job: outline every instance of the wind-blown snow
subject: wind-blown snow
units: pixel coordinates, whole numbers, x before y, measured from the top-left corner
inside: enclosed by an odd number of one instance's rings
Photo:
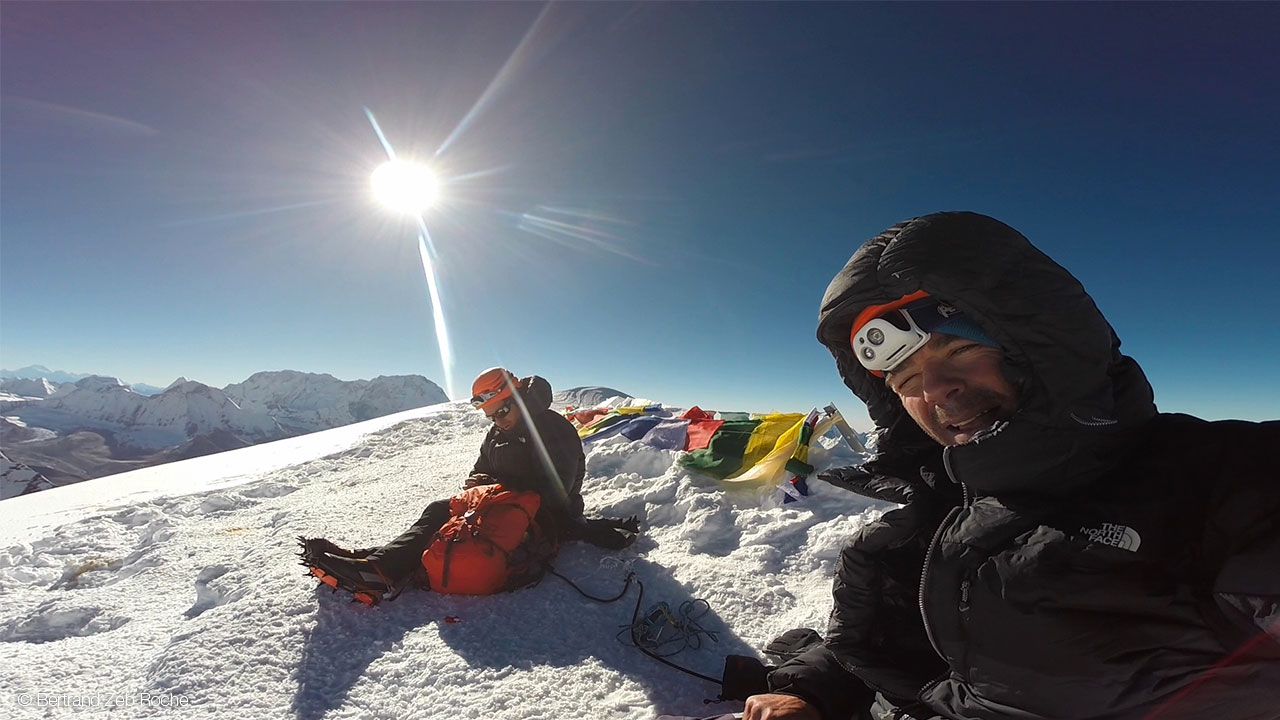
[[[396,600],[371,609],[324,590],[295,562],[294,536],[319,534],[351,547],[383,543],[407,526],[428,502],[457,492],[488,425],[479,413],[455,402],[305,436],[103,478],[0,503],[0,693],[10,718],[75,715],[89,702],[132,702],[120,715],[131,717],[173,715],[176,702],[187,705],[181,713],[210,718],[436,717],[465,718],[650,718],[659,713],[701,714],[741,710],[741,703],[704,704],[719,688],[661,665],[615,638],[631,617],[638,588],[614,604],[593,603],[553,576],[533,588],[487,597],[460,597],[410,590]],[[578,543],[563,546],[556,568],[596,595],[614,595],[631,569],[645,585],[644,606],[704,598],[713,610],[704,623],[719,639],[672,659],[697,671],[719,677],[725,654],[753,654],[777,633],[798,626],[824,628],[838,548],[854,530],[884,508],[813,479],[811,498],[780,507],[776,488],[730,492],[673,464],[677,453],[614,437],[589,445],[584,493],[589,514],[645,517],[647,533],[627,551],[613,552]],[[819,469],[859,459],[835,438],[820,438],[810,459]],[[50,696],[59,696],[64,706],[49,708]]]

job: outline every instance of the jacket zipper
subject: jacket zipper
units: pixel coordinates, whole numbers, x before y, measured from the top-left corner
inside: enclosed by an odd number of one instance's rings
[[[935,531],[928,547],[922,568],[918,602],[923,625],[930,643],[939,657],[945,661],[947,658],[937,641],[925,611],[925,602],[928,568],[941,534],[963,507],[968,507],[971,502],[969,488],[957,479],[951,466],[950,455],[951,447],[944,447],[943,452],[944,469],[950,480],[962,488],[963,498],[961,507],[953,508]],[[917,697],[922,703],[925,695],[933,688],[949,677],[950,667],[944,673],[927,684],[918,692]],[[967,609],[968,580],[962,584],[962,602],[965,606],[962,610]]]
[[[949,670],[927,683],[917,694],[917,700],[932,712],[936,712],[933,708],[924,698],[931,690],[949,677],[950,673]]]
[[[848,664],[841,658],[837,656],[836,659],[838,665],[844,670],[855,677],[861,683],[875,691],[885,695],[893,695],[893,692],[882,687],[878,684],[863,678],[859,672],[860,666],[852,666]]]
[[[967,508],[971,503],[970,491],[967,485],[957,479],[951,464],[951,453],[952,447],[948,446],[943,449],[943,461],[944,469],[951,481],[961,487],[963,495],[962,506]],[[986,436],[985,431],[975,436],[973,440],[975,443]]]
[[[928,547],[922,568],[918,602],[922,620],[926,634],[931,644],[940,658],[945,660],[946,656],[937,642],[925,611],[925,605],[926,583],[929,563],[942,533],[962,508],[952,508],[952,509],[936,530]]]

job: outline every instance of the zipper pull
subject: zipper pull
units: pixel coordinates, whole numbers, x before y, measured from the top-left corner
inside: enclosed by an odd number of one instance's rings
[[[970,580],[965,579],[960,586],[960,609],[967,612],[969,605],[970,586],[971,586]]]

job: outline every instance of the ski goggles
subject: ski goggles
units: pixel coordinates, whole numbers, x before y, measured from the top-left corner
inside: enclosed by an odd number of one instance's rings
[[[486,414],[486,417],[491,420],[503,418],[509,414],[512,410],[512,405],[508,403],[491,413],[493,414]]]
[[[878,377],[894,369],[915,352],[929,342],[933,331],[966,337],[986,345],[998,347],[997,343],[958,309],[946,303],[932,298],[924,291],[918,291],[893,302],[864,309],[856,318],[851,330],[850,345],[862,366]]]

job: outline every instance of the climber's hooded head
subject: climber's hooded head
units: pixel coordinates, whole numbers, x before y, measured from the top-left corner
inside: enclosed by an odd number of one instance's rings
[[[1009,226],[980,214],[955,212],[932,214],[898,224],[866,242],[829,284],[819,312],[818,338],[828,347],[846,384],[865,402],[876,425],[900,437],[910,437],[916,425],[940,445],[952,446],[950,461],[966,483],[985,490],[1044,490],[1087,482],[1100,467],[1114,460],[1115,439],[1155,415],[1150,387],[1137,363],[1119,352],[1120,341],[1079,282]]]

